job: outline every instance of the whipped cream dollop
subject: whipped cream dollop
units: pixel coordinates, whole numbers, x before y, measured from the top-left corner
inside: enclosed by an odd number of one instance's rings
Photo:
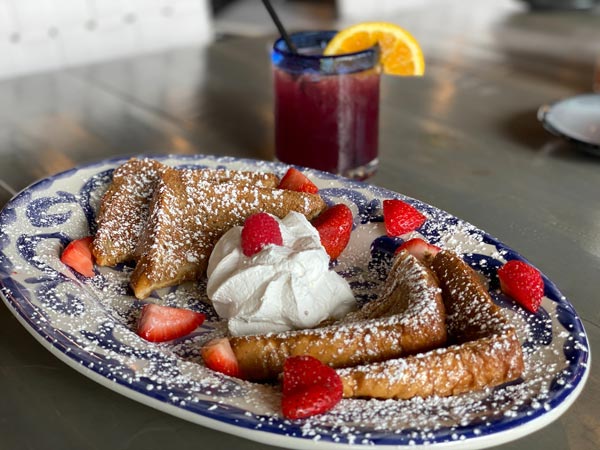
[[[277,219],[282,235],[283,245],[267,245],[259,252],[250,257],[245,256],[241,247],[241,226],[235,227],[225,233],[216,245],[210,257],[207,271],[208,277],[207,292],[218,315],[227,319],[230,333],[236,336],[310,328],[329,318],[341,318],[355,308],[355,300],[347,281],[334,271],[329,269],[329,257],[322,245],[317,231],[301,213],[291,212],[282,220]]]

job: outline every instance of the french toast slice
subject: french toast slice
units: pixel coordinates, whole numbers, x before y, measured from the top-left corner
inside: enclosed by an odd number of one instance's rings
[[[344,397],[356,397],[408,399],[414,397],[449,396],[500,385],[518,379],[524,368],[522,349],[514,327],[509,323],[499,307],[493,303],[488,291],[472,268],[453,252],[441,251],[433,258],[431,265],[442,288],[447,317],[448,340],[452,345],[411,356],[376,363],[341,369],[337,371],[342,380]]]
[[[286,358],[301,355],[310,355],[333,367],[342,367],[381,361],[438,347],[446,343],[445,310],[440,289],[433,273],[408,252],[403,251],[396,256],[380,297],[350,315],[345,320],[320,328],[248,336],[230,337],[229,342],[238,362],[244,379],[259,381],[273,379],[281,372]]]
[[[102,199],[97,217],[97,230],[92,245],[92,252],[98,265],[109,266],[136,259],[136,248],[148,217],[151,200],[160,177],[170,167],[155,160],[147,158],[142,159],[132,158],[114,170],[112,182]],[[275,188],[279,183],[279,177],[272,173],[265,173],[219,169],[180,169],[193,171],[197,179],[215,183],[232,182],[239,182],[266,188]]]
[[[114,170],[112,182],[102,198],[96,219],[97,227],[91,249],[97,264],[103,266],[110,266],[133,259],[136,246],[148,214],[149,206],[156,184],[162,172],[166,166],[156,160],[132,158]]]
[[[225,231],[236,225],[241,225],[248,216],[258,212],[266,212],[283,219],[291,210],[302,213],[310,220],[326,208],[326,204],[319,195],[274,188],[262,187],[233,179],[217,184],[207,180],[198,171],[167,168],[160,175],[150,207],[148,218],[136,250],[137,264],[131,276],[131,285],[137,298],[146,298],[153,290],[178,284],[184,281],[197,279],[205,273],[209,256],[215,244]]]

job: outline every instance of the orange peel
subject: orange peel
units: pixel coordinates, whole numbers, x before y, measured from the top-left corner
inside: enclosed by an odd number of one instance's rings
[[[399,76],[420,76],[424,74],[425,68],[425,62],[422,50],[418,42],[409,32],[395,24],[383,22],[366,22],[354,25],[337,33],[325,48],[324,55],[328,56],[352,53],[365,50],[376,45],[380,46],[380,62],[384,73]]]

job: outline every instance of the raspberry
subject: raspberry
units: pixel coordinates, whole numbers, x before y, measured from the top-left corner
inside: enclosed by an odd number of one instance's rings
[[[244,255],[250,257],[262,250],[268,244],[283,245],[282,237],[278,222],[271,215],[261,212],[249,216],[245,221],[241,236],[241,244]]]

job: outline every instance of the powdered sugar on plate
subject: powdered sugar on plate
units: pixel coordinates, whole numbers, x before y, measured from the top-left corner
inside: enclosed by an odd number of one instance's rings
[[[525,353],[525,372],[519,381],[493,389],[453,397],[404,400],[346,399],[326,414],[299,421],[285,420],[279,413],[280,387],[246,382],[209,371],[202,364],[198,348],[209,339],[226,333],[225,323],[219,321],[206,297],[204,281],[190,282],[153,293],[149,300],[205,312],[209,319],[193,334],[175,342],[153,345],[135,335],[136,320],[143,302],[134,298],[128,285],[131,265],[96,268],[96,277],[86,280],[60,263],[60,252],[70,240],[94,233],[99,199],[110,181],[112,170],[126,160],[100,162],[42,180],[19,194],[0,212],[0,287],[4,301],[23,324],[62,360],[111,389],[190,421],[263,442],[294,448],[310,448],[317,440],[322,448],[346,446],[448,446],[461,441],[465,448],[480,448],[508,441],[545,426],[568,408],[581,390],[589,372],[589,347],[585,332],[573,308],[550,281],[545,278],[545,296],[540,313],[533,315],[522,310],[499,292],[495,270],[506,260],[522,257],[479,229],[435,208],[393,192],[314,171],[307,172],[328,203],[346,202],[355,214],[355,228],[351,243],[333,269],[347,278],[361,304],[373,300],[389,266],[392,254],[403,240],[385,236],[381,224],[381,199],[400,198],[410,202],[426,214],[429,220],[417,233],[438,246],[455,250],[487,279],[494,298],[515,325]],[[286,165],[230,158],[162,157],[161,162],[180,167],[203,167],[285,173]]]

